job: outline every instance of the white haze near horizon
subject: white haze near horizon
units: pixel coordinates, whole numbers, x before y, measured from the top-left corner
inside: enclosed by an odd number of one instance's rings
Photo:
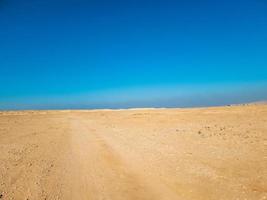
[[[156,107],[191,107],[214,106],[218,106],[232,104],[246,103],[258,101],[263,101],[267,100],[267,83],[250,84],[246,83],[238,84],[231,84],[195,85],[180,85],[172,86],[168,85],[162,86],[157,86],[137,87],[103,90],[87,93],[87,92],[76,94],[47,95],[41,96],[27,96],[15,99],[7,98],[0,100],[0,110],[7,110],[40,109],[101,109],[112,108],[116,109],[121,108]]]

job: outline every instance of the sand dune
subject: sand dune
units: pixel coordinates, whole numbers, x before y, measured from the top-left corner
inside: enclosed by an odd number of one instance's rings
[[[248,105],[211,108],[177,109],[145,109],[113,111],[24,111],[0,112],[0,199],[37,200],[82,200],[89,199],[95,200],[110,199],[114,200],[137,199],[151,200],[162,199],[170,200],[245,199],[260,200],[267,199],[267,105]]]

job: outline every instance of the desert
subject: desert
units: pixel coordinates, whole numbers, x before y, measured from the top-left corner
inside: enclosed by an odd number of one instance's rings
[[[136,200],[154,200],[158,199],[173,200],[200,200],[223,199],[228,200],[235,199],[262,200],[267,199],[267,104],[262,104],[201,108],[151,109],[98,110],[5,111],[0,112],[0,199],[11,200],[67,200],[71,199],[80,200],[98,200],[102,199],[121,200],[131,199]]]

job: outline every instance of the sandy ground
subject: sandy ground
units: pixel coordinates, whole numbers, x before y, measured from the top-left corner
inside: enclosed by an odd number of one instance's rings
[[[117,200],[131,199],[136,200],[155,200],[159,199],[168,200],[217,199],[234,200],[262,200],[267,199],[267,105],[248,105],[211,108],[185,109],[155,109],[108,111],[42,111],[0,112],[0,199],[37,200],[70,200],[104,200],[108,199]]]

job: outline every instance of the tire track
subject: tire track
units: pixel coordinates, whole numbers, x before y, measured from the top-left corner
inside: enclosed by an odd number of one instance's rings
[[[76,117],[71,118],[72,136],[72,169],[73,173],[72,182],[72,199],[117,199],[115,200],[124,199],[156,199],[154,193],[141,182],[139,180],[137,175],[133,172],[131,172],[127,166],[114,150],[101,137],[96,130],[89,128],[82,118]]]

